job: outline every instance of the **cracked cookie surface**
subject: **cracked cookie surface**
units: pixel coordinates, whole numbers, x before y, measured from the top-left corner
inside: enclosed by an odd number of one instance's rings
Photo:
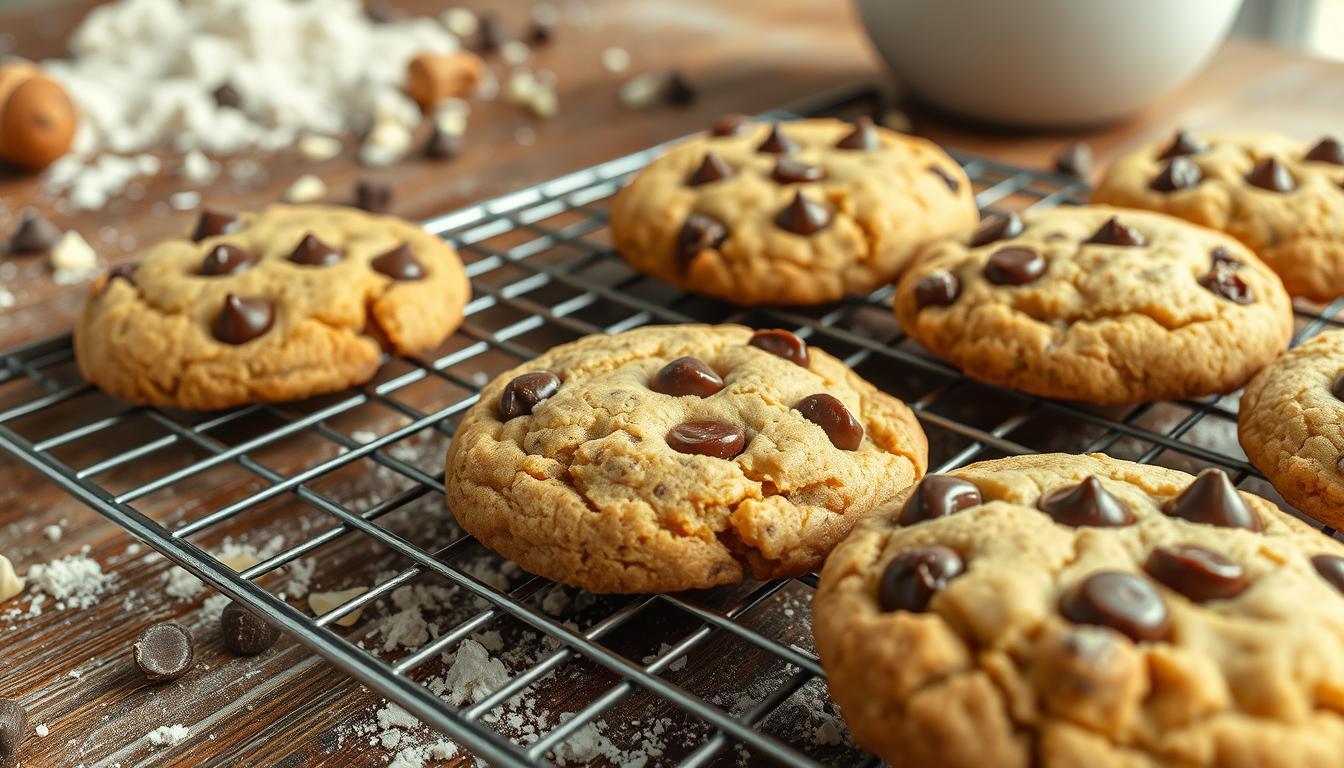
[[[978,218],[970,183],[958,165],[933,143],[865,123],[856,126],[832,118],[778,123],[731,122],[679,144],[644,168],[615,201],[610,220],[616,248],[637,270],[684,289],[741,304],[817,304],[871,291],[895,279],[923,243],[972,226]]]
[[[1201,476],[1094,455],[1047,454],[988,461],[925,479],[864,520],[827,560],[814,601],[814,631],[830,689],[857,740],[898,768],[1003,768],[1314,767],[1339,766],[1344,739],[1344,547],[1256,496],[1233,491],[1225,475],[1208,469]]]
[[[973,232],[929,246],[901,279],[893,302],[897,318],[907,334],[976,379],[1038,395],[1108,404],[1192,397],[1235,390],[1287,346],[1292,326],[1291,303],[1278,278],[1244,246],[1228,236],[1160,214],[1099,206],[1062,206],[1022,216],[998,215],[989,217]]]
[[[1344,149],[1331,137],[1306,142],[1276,133],[1214,134],[1179,134],[1173,139],[1146,146],[1112,163],[1090,198],[1095,202],[1161,211],[1230,234],[1246,244],[1279,274],[1290,294],[1324,302],[1344,294],[1344,169]]]
[[[739,582],[747,571],[759,578],[789,577],[813,570],[859,518],[923,474],[928,446],[914,415],[903,403],[873,387],[831,356],[783,331],[754,332],[742,326],[673,325],[643,328],[609,336],[591,336],[555,348],[491,381],[458,426],[446,458],[446,501],[460,524],[485,544],[531,572],[596,592],[677,591]]]
[[[195,235],[161,242],[146,251],[137,265],[116,268],[97,283],[75,332],[74,347],[83,376],[110,394],[136,403],[194,409],[218,409],[246,403],[292,400],[340,389],[369,380],[377,370],[383,347],[404,355],[436,346],[458,326],[471,291],[454,248],[411,223],[345,208],[314,206],[273,206],[259,213],[236,215],[205,212]]]

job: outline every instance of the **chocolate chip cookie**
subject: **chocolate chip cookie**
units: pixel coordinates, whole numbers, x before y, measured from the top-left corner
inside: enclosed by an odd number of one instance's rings
[[[828,118],[773,124],[755,123],[742,119],[720,120],[710,132],[681,143],[646,167],[619,195],[612,209],[611,228],[616,248],[636,269],[673,285],[740,304],[814,304],[868,292],[895,279],[921,244],[972,226],[978,217],[970,183],[960,167],[932,143],[875,126],[866,118],[855,125]]]
[[[1329,136],[1305,142],[1277,134],[1191,134],[1179,131],[1170,141],[1144,147],[1112,164],[1091,197],[1094,202],[1157,210],[1231,234],[1255,251],[1282,279],[1290,294],[1324,302],[1344,294],[1344,152],[1339,140]]]
[[[193,409],[218,409],[246,403],[290,400],[338,390],[371,379],[385,349],[402,355],[433,348],[459,325],[470,290],[462,265],[451,246],[420,228],[400,220],[345,208],[313,206],[274,206],[254,215],[204,211],[190,236],[168,240],[149,249],[138,263],[118,266],[96,284],[73,340],[82,375],[109,393],[135,403]]]
[[[873,387],[832,357],[785,330],[755,330],[739,326],[672,325],[587,337],[551,350],[490,382],[457,428],[446,458],[446,499],[459,524],[485,544],[530,572],[595,592],[624,593],[685,590],[739,582],[748,571],[759,579],[800,575],[816,568],[857,520],[923,474],[927,459],[926,438],[909,408]]]
[[[899,283],[894,301],[897,319],[909,335],[974,378],[1038,395],[1108,404],[1192,397],[1235,390],[1287,346],[1292,328],[1291,303],[1278,278],[1244,246],[1228,236],[1156,213],[1095,206],[1053,208],[1019,217],[1013,213],[989,216],[973,232],[929,246]]]
[[[831,690],[856,740],[898,768],[1049,768],[1145,766],[1293,768],[1339,766],[1344,741],[1344,547],[1251,494],[1237,492],[1223,472],[1210,468],[1198,475],[1095,456],[1051,454],[986,461],[943,475],[929,475],[863,521],[827,560],[814,601],[814,629]]]

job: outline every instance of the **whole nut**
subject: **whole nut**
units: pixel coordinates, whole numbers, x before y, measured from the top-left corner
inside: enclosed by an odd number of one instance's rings
[[[421,53],[414,57],[408,64],[406,89],[409,96],[427,111],[444,99],[466,95],[472,91],[481,77],[484,65],[480,58],[468,51],[449,54]]]
[[[45,167],[66,153],[72,144],[78,120],[74,104],[61,86],[29,65],[8,65],[0,75],[0,157],[23,168],[37,170]]]

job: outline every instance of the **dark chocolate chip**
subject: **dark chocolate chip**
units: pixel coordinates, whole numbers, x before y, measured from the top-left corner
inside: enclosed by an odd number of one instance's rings
[[[948,171],[942,167],[937,165],[931,165],[926,169],[934,175],[940,178],[950,191],[956,193],[960,188],[960,181]]]
[[[0,698],[0,766],[8,767],[17,764],[19,749],[21,744],[27,736],[29,725],[27,713],[17,701],[5,698]]]
[[[1195,545],[1159,546],[1151,552],[1144,567],[1148,574],[1158,581],[1195,602],[1203,602],[1234,597],[1246,589],[1249,581],[1243,568],[1234,561],[1219,552]]]
[[[917,308],[921,309],[931,306],[949,306],[955,302],[960,293],[960,284],[957,277],[949,273],[940,271],[921,277],[915,284],[915,295]]]
[[[1222,246],[1217,246],[1212,249],[1210,253],[1212,265],[1213,269],[1229,269],[1234,270],[1242,268],[1245,263]]]
[[[1328,136],[1323,138],[1307,152],[1304,159],[1308,161],[1329,163],[1337,165],[1344,165],[1344,146],[1336,137]]]
[[[1183,156],[1178,156],[1171,159],[1161,171],[1152,180],[1149,185],[1152,190],[1163,192],[1172,192],[1197,186],[1202,181],[1202,172],[1197,164]]]
[[[271,327],[274,320],[274,310],[272,305],[267,299],[240,297],[233,293],[228,293],[222,307],[213,324],[213,332],[216,339],[227,344],[239,345],[260,337]]]
[[[973,232],[970,241],[970,247],[980,247],[997,241],[1016,237],[1024,231],[1024,226],[1018,214],[1013,212],[991,214],[983,219]]]
[[[984,274],[991,283],[1011,286],[1027,284],[1041,277],[1046,270],[1046,263],[1043,257],[1034,249],[1022,246],[1009,246],[1000,249],[991,254],[984,268]]]
[[[1148,581],[1129,573],[1110,571],[1093,573],[1064,592],[1060,601],[1060,609],[1065,618],[1075,623],[1106,626],[1117,630],[1134,640],[1161,640],[1169,634],[1170,618],[1162,597]]]
[[[1290,192],[1296,188],[1296,181],[1285,165],[1275,157],[1268,157],[1259,161],[1245,177],[1245,181],[1250,185],[1273,192],[1282,193]]]
[[[242,218],[233,212],[210,210],[202,210],[192,237],[192,241],[199,242],[209,237],[233,233],[242,227]]]
[[[1344,557],[1332,555],[1316,555],[1311,558],[1311,562],[1314,568],[1321,577],[1337,590],[1344,594]]]
[[[555,25],[549,21],[534,19],[532,22],[527,35],[528,42],[533,45],[538,46],[543,46],[549,44],[553,39]]]
[[[507,421],[516,417],[531,414],[537,404],[555,394],[561,383],[556,375],[547,371],[523,373],[508,382],[501,394],[497,410],[501,420]]]
[[[439,160],[450,160],[455,158],[460,154],[462,147],[462,138],[442,131],[436,127],[431,131],[424,148],[424,155],[429,158]]]
[[[697,186],[718,181],[729,178],[733,175],[733,169],[714,152],[706,152],[702,162],[686,181],[689,186]]]
[[[806,344],[802,338],[789,331],[781,329],[764,329],[755,331],[748,344],[790,361],[804,368],[808,368],[810,364],[810,358]]]
[[[1243,528],[1259,532],[1262,526],[1258,515],[1251,510],[1224,472],[1215,468],[1209,468],[1202,471],[1188,487],[1177,496],[1165,502],[1161,510],[1168,515],[1199,523],[1222,527]]]
[[[654,392],[674,396],[694,395],[700,397],[707,397],[716,393],[723,389],[725,385],[723,379],[702,360],[687,355],[673,360],[658,371],[650,381],[649,386]]]
[[[667,75],[663,88],[663,97],[666,102],[675,106],[686,106],[695,102],[698,93],[686,78],[683,73],[678,70],[673,70]]]
[[[221,634],[225,645],[237,654],[246,655],[257,655],[267,650],[279,639],[280,631],[247,609],[232,601],[222,612],[220,618]]]
[[[711,126],[712,136],[721,137],[736,136],[746,131],[751,123],[751,117],[740,114],[731,114],[718,117]]]
[[[493,52],[498,50],[506,40],[507,36],[500,21],[494,13],[484,13],[479,16],[478,23],[478,50],[485,52]]]
[[[931,474],[925,476],[918,484],[901,509],[899,519],[900,525],[909,525],[953,514],[962,510],[982,503],[982,496],[978,488],[970,482],[954,476],[942,474]]]
[[[775,216],[775,222],[782,230],[805,236],[813,234],[827,227],[831,221],[831,214],[824,205],[812,201],[799,192],[795,193],[793,200]]]
[[[341,252],[323,242],[313,234],[307,233],[300,241],[288,257],[289,261],[296,264],[319,267],[330,266],[342,260]]]
[[[1146,238],[1134,227],[1120,223],[1117,217],[1112,216],[1091,236],[1083,244],[1097,244],[1130,247],[1140,247],[1146,244]]]
[[[778,124],[773,124],[767,137],[757,148],[757,152],[776,154],[787,154],[795,151],[800,147],[797,142],[782,133]]]
[[[686,266],[705,250],[718,248],[728,236],[728,230],[722,223],[710,216],[700,213],[690,213],[678,234],[677,247],[677,256],[680,264]]]
[[[892,560],[884,570],[878,587],[878,600],[880,609],[887,612],[897,611],[925,612],[933,596],[966,570],[964,561],[956,551],[944,546],[932,545],[909,550],[902,553]]]
[[[216,276],[233,274],[247,270],[254,266],[258,260],[257,256],[251,252],[237,246],[225,243],[220,243],[212,248],[203,260],[199,269],[199,274],[203,276]]]
[[[1201,286],[1219,296],[1238,304],[1249,304],[1254,302],[1254,293],[1250,287],[1234,270],[1220,267],[1215,267],[1199,277],[1198,281]]]
[[[394,248],[372,259],[370,265],[374,271],[396,280],[409,281],[419,280],[425,277],[427,272],[423,265],[415,255],[408,244],[402,243]]]
[[[783,184],[815,182],[825,178],[824,170],[818,166],[803,163],[781,156],[777,161],[772,173],[772,179],[777,182]]]
[[[384,24],[393,22],[399,18],[400,13],[395,11],[386,4],[380,0],[369,0],[366,5],[365,10],[366,17],[374,24]]]
[[[214,90],[212,95],[217,106],[224,108],[241,109],[242,105],[242,100],[241,95],[230,83],[223,83]]]
[[[1118,527],[1132,525],[1136,519],[1129,507],[1106,490],[1096,476],[1088,476],[1079,484],[1056,489],[1044,495],[1039,502],[1039,508],[1057,522],[1066,525],[1078,527]]]
[[[146,627],[140,634],[133,648],[134,661],[146,678],[154,682],[168,681],[179,678],[192,667],[194,658],[194,646],[190,633],[177,623],[163,622]]]
[[[827,393],[818,393],[805,398],[795,406],[805,418],[821,427],[834,446],[842,450],[853,451],[858,449],[862,442],[864,431],[863,427],[839,399]]]
[[[1178,130],[1172,141],[1158,156],[1158,160],[1170,159],[1174,157],[1199,154],[1206,150],[1207,145],[1197,140],[1190,134],[1183,130]]]
[[[1090,145],[1084,142],[1076,142],[1067,146],[1057,153],[1053,160],[1055,170],[1061,173],[1079,178],[1085,178],[1090,175],[1093,165],[1093,153]]]
[[[881,145],[873,119],[868,116],[862,116],[856,121],[852,130],[838,141],[835,146],[840,149],[869,151],[878,149]]]
[[[361,179],[356,182],[355,195],[356,207],[363,210],[374,213],[383,213],[389,209],[392,197],[392,190],[391,185],[367,179]]]
[[[711,420],[696,420],[681,423],[671,429],[666,436],[667,443],[672,449],[681,453],[703,455],[727,460],[735,457],[744,451],[746,441],[744,432],[738,427],[721,421]]]
[[[122,279],[134,286],[136,283],[134,277],[135,271],[138,269],[140,262],[135,261],[133,262],[125,262],[115,265],[109,269],[105,285],[116,279]]]
[[[63,233],[58,227],[34,209],[25,209],[22,213],[20,222],[9,244],[10,254],[36,254],[48,252],[59,242]]]
[[[1344,401],[1344,375],[1340,375],[1334,382],[1331,389],[1332,394],[1339,400]]]

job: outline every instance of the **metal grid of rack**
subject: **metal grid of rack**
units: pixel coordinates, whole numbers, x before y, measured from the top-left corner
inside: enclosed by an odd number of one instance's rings
[[[486,371],[502,371],[556,343],[591,333],[611,333],[651,323],[724,322],[790,328],[913,406],[930,438],[932,472],[1002,455],[1044,451],[1093,451],[1190,470],[1212,465],[1226,469],[1243,488],[1278,498],[1246,461],[1235,441],[1236,395],[1107,409],[1043,400],[971,382],[906,339],[891,317],[891,289],[815,309],[738,308],[681,292],[632,272],[609,247],[605,233],[606,205],[623,182],[659,152],[656,147],[431,220],[424,226],[459,246],[475,288],[463,328],[437,357],[396,358],[371,385],[296,407],[260,405],[204,415],[129,406],[107,399],[74,373],[69,337],[52,338],[0,356],[0,447],[230,597],[251,607],[332,663],[495,766],[548,765],[560,745],[586,725],[635,697],[679,714],[699,736],[667,762],[690,766],[711,764],[738,749],[782,765],[809,766],[837,760],[761,726],[783,702],[824,675],[807,642],[773,636],[746,618],[783,590],[813,591],[816,577],[748,585],[710,595],[649,595],[617,600],[581,629],[538,609],[536,598],[551,584],[533,576],[502,591],[455,564],[454,555],[476,544],[464,535],[443,547],[425,548],[380,522],[426,497],[442,508],[443,476],[397,458],[396,443],[430,431],[447,440],[457,416],[476,401]],[[420,648],[392,660],[357,645],[332,625],[339,618],[423,577],[434,576],[483,604]],[[307,616],[258,582],[296,560],[349,537],[367,537],[408,564],[352,600],[320,617]],[[506,619],[552,640],[552,649],[479,702],[453,707],[424,686],[422,673],[465,638]],[[331,525],[238,574],[197,543],[219,526],[240,525],[249,512],[274,501],[299,504],[324,516]],[[528,739],[511,738],[492,725],[489,713],[572,664],[600,683],[571,718]],[[691,684],[696,667],[673,679],[676,659],[724,640],[775,665],[763,693],[740,711],[720,704]],[[1087,187],[1077,179],[958,156],[974,183],[980,208],[1027,208],[1082,202]],[[180,489],[221,467],[235,468],[254,482],[241,496],[170,525],[157,521],[139,502],[163,491]],[[404,480],[405,487],[359,510],[323,490],[323,478],[370,463]],[[609,640],[652,616],[674,617],[677,629],[654,639],[668,643],[651,657],[633,658]],[[332,449],[308,466],[280,470],[261,456],[299,436],[325,441]],[[399,425],[365,442],[336,427],[370,408],[395,414]],[[1324,308],[1297,307],[1298,340],[1339,323],[1339,302]],[[129,470],[168,451],[187,454],[172,470],[141,478]],[[417,386],[441,393],[429,406],[413,405],[398,395]],[[745,688],[768,663],[739,664],[737,684]],[[851,751],[842,763],[866,759]]]

